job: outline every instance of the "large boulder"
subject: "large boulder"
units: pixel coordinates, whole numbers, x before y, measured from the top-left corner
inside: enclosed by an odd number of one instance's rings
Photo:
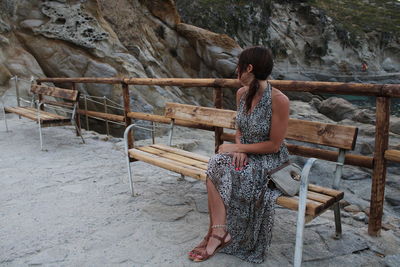
[[[342,98],[335,97],[331,97],[321,102],[318,111],[323,114],[335,121],[340,121],[346,119],[352,119],[356,111],[356,107],[346,100]]]

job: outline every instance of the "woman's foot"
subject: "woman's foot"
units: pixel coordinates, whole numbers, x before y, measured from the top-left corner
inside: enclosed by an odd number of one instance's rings
[[[231,236],[230,235],[226,230],[226,226],[224,224],[224,227],[217,227],[213,226],[212,228],[213,228],[207,244],[206,247],[199,251],[201,253],[196,253],[193,260],[197,262],[205,261],[206,260],[212,256],[219,250],[225,247],[229,244],[231,240]]]
[[[211,233],[211,228],[210,228],[207,234],[201,242],[193,249],[188,253],[189,259],[194,260],[195,257],[200,254],[205,250],[209,240]]]

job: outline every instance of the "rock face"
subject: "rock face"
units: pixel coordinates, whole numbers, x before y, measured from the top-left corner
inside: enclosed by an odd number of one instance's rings
[[[174,1],[155,1],[123,0],[110,1],[96,0],[80,1],[76,0],[54,1],[24,1],[9,0],[0,2],[0,94],[11,88],[8,95],[13,95],[14,85],[10,78],[16,75],[21,79],[19,86],[23,95],[27,95],[30,77],[149,77],[153,78],[166,77],[231,77],[235,69],[237,56],[241,50],[238,44],[226,35],[217,34],[189,25],[181,23]],[[182,90],[177,87],[131,86],[132,110],[160,113],[167,101],[183,102],[211,106],[212,90],[188,89]],[[117,102],[121,102],[121,94],[119,86],[90,84],[80,84],[79,91],[97,96],[106,96]],[[5,102],[13,103],[8,97]],[[65,83],[57,86],[71,86]]]
[[[379,1],[363,1],[356,11],[340,21],[342,11],[351,12],[350,8],[345,9],[341,6],[336,6],[328,1],[304,1],[300,0],[292,1],[283,0],[269,1],[248,1],[224,0],[212,1],[195,0],[191,1],[177,0],[178,9],[184,22],[220,33],[226,33],[233,38],[243,47],[255,45],[267,45],[274,51],[276,67],[273,73],[275,78],[294,80],[302,80],[361,81],[379,81],[384,79],[383,83],[398,83],[400,79],[400,35],[398,29],[389,29],[390,24],[382,29],[377,26],[381,23],[377,15],[380,11],[385,12],[393,12],[392,23],[398,25],[400,6],[394,3],[379,3]],[[368,13],[357,20],[356,16],[363,12]],[[363,62],[367,63],[368,69],[364,71],[362,67]],[[368,12],[373,12],[374,18],[370,17]]]

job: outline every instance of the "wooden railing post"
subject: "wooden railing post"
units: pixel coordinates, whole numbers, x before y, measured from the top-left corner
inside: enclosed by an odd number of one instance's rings
[[[127,116],[130,111],[130,100],[129,89],[129,85],[124,82],[122,82],[123,99],[124,107],[124,114],[125,126],[128,127],[131,123],[131,118]],[[129,148],[133,148],[133,144],[134,140],[132,134],[129,134],[128,137],[128,146]]]
[[[214,87],[213,93],[214,107],[217,108],[223,108],[223,92],[221,87]],[[215,153],[219,152],[218,151],[219,146],[223,143],[222,136],[223,132],[223,128],[217,127],[215,127]]]
[[[386,160],[384,156],[385,152],[388,148],[389,132],[390,104],[390,97],[376,97],[376,119],[375,142],[374,163],[371,190],[371,198],[370,215],[368,229],[369,236],[379,236],[381,230],[383,210],[386,173]]]

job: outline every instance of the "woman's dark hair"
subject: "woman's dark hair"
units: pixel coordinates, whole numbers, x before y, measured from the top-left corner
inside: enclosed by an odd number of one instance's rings
[[[252,73],[254,74],[254,79],[250,84],[246,99],[246,109],[247,113],[250,110],[252,101],[256,93],[259,89],[259,85],[258,80],[266,80],[271,73],[273,68],[273,62],[272,53],[270,49],[263,47],[259,46],[255,46],[246,49],[241,52],[238,63],[237,67],[239,76],[240,77],[250,63],[253,67]]]

